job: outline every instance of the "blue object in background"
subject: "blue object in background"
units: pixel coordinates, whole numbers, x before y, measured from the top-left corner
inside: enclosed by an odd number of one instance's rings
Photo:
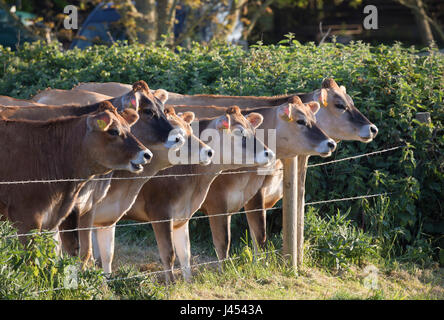
[[[77,37],[85,38],[83,39],[76,38],[71,44],[69,48],[70,49],[77,47],[83,49],[94,44],[98,39],[100,42],[111,43],[117,40],[124,40],[126,39],[124,30],[117,32],[111,28],[111,23],[118,21],[121,17],[115,8],[112,7],[112,3],[101,3],[91,12],[81,27],[77,35]]]
[[[83,49],[96,43],[110,44],[114,41],[119,40],[126,40],[127,38],[124,30],[117,30],[113,28],[112,23],[116,22],[122,17],[114,7],[112,2],[99,4],[88,16],[76,36],[81,38],[74,39],[69,48],[70,50],[76,47]],[[173,30],[176,40],[180,34],[185,31],[185,23],[190,9],[186,6],[182,6],[177,9],[175,15],[176,23]],[[235,31],[227,37],[227,40],[237,42],[241,36],[242,24],[238,21]],[[203,39],[207,41],[211,40],[212,33],[210,23],[208,25],[203,27],[202,34]],[[221,14],[224,15],[229,14],[225,7],[221,7]]]

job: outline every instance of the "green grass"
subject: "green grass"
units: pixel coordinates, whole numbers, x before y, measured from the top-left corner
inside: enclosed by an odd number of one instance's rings
[[[130,280],[131,285],[120,283],[126,290],[121,290],[115,298],[138,299],[146,297],[150,299],[348,299],[392,299],[396,300],[413,299],[444,299],[444,270],[434,265],[428,268],[420,268],[415,264],[386,263],[382,262],[376,265],[378,271],[377,286],[373,288],[366,284],[369,262],[363,262],[361,267],[351,264],[347,268],[338,270],[313,264],[310,249],[307,249],[304,266],[297,272],[286,264],[280,253],[272,253],[253,259],[252,245],[243,239],[232,250],[232,260],[223,263],[222,272],[216,264],[193,269],[193,280],[189,283],[182,280],[180,271],[175,272],[177,280],[174,284],[165,284],[161,276],[147,278],[143,282]],[[127,270],[149,272],[162,270],[155,242],[147,241],[142,248],[136,245],[137,241],[128,240],[126,232],[119,232],[114,265],[119,270],[117,274],[126,274]],[[215,254],[202,254],[208,250],[208,242],[200,242],[192,240],[193,264],[217,260]],[[275,250],[280,243],[279,236],[275,235],[266,250],[270,251]],[[153,239],[151,228],[146,228],[147,239]],[[176,262],[176,268],[180,267]]]
[[[147,300],[170,299],[381,299],[444,299],[444,269],[432,263],[426,268],[414,263],[405,263],[395,260],[363,259],[360,264],[349,263],[346,268],[333,268],[322,264],[322,259],[316,260],[312,251],[316,243],[306,242],[305,261],[303,266],[297,271],[290,267],[280,254],[281,241],[280,234],[273,234],[266,249],[267,253],[254,258],[252,246],[247,237],[235,240],[231,252],[231,260],[223,262],[220,269],[217,263],[194,268],[192,281],[188,283],[183,280],[179,270],[175,271],[177,282],[170,284],[165,283],[162,273],[151,274],[162,270],[158,252],[151,226],[117,227],[116,249],[113,267],[115,271],[108,280],[100,275],[101,269],[93,267],[81,272],[79,261],[73,258],[57,257],[52,253],[53,247],[52,238],[47,236],[34,238],[34,246],[24,250],[15,238],[5,240],[0,236],[0,258],[2,263],[0,270],[0,298],[5,299],[142,299]],[[217,260],[209,238],[192,237],[192,265]],[[64,269],[72,265],[79,270],[79,289],[51,291],[63,285]],[[372,287],[368,283],[369,270],[377,270],[377,284]],[[0,227],[1,235],[12,234],[13,230],[8,224],[1,222]],[[32,293],[42,289],[42,293]]]

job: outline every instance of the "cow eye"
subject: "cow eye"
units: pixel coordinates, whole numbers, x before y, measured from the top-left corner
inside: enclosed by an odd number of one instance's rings
[[[106,132],[110,135],[113,136],[117,136],[119,135],[119,131],[116,129],[110,129]]]
[[[244,134],[243,130],[239,129],[235,129],[232,131],[234,135],[239,136],[243,136]]]
[[[335,107],[339,109],[345,110],[346,108],[346,106],[342,104],[335,104]]]
[[[306,126],[306,121],[302,119],[300,119],[296,121],[297,123],[297,124]]]
[[[154,115],[153,111],[151,109],[145,108],[143,111],[143,113],[151,117],[155,116]]]

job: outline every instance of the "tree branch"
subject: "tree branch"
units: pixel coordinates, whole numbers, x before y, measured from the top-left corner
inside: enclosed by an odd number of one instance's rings
[[[251,20],[251,21],[243,35],[244,40],[247,40],[253,29],[259,19],[263,14],[267,8],[268,7],[275,1],[273,0],[266,0],[265,3],[264,1],[258,11],[256,11],[256,12]]]
[[[183,42],[187,37],[191,36],[195,28],[197,27],[210,16],[211,12],[218,3],[218,1],[213,1],[208,6],[198,19],[195,20],[193,24],[192,24],[183,32],[180,35],[174,42],[174,46],[176,46]]]
[[[418,14],[421,14],[434,28],[437,33],[444,42],[444,33],[441,28],[440,25],[426,14],[422,14],[421,10],[415,5],[413,1],[403,0],[396,0],[397,2],[414,11]]]

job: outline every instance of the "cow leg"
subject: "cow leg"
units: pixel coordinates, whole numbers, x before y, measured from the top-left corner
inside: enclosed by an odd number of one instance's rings
[[[79,228],[86,228],[89,230],[83,230],[79,231],[80,245],[80,257],[82,261],[83,268],[86,267],[92,255],[92,230],[90,229],[93,225],[95,208],[93,207],[90,211],[83,215],[80,219]]]
[[[26,234],[33,230],[41,231],[42,225],[43,216],[38,214],[33,214],[28,217],[28,219],[23,219],[19,213],[29,211],[29,208],[16,208],[8,207],[8,218],[13,224],[16,229],[18,234]],[[30,239],[29,236],[19,236],[19,240],[24,246],[28,245]]]
[[[59,230],[58,230],[54,233],[53,238],[55,242],[55,251],[57,256],[61,256],[62,252],[61,238],[61,234],[60,234]]]
[[[71,256],[78,256],[79,252],[79,233],[76,229],[76,231],[60,232],[60,237],[61,243],[65,252],[66,252]],[[78,208],[75,207],[68,216],[61,224],[58,229],[62,231],[65,230],[72,230],[78,228],[80,216]]]
[[[102,267],[101,262],[100,250],[97,239],[97,233],[96,235],[97,230],[93,229],[92,231],[92,235],[93,253],[93,257],[92,257],[100,267]]]
[[[155,235],[161,260],[165,271],[166,271],[165,276],[167,282],[174,282],[174,275],[172,271],[174,266],[175,254],[173,244],[173,224],[172,220],[167,222],[157,223],[152,224]]]
[[[264,249],[266,241],[266,213],[264,201],[263,191],[261,188],[244,206],[245,211],[251,211],[246,213],[246,215],[251,235],[253,242],[255,254],[257,254],[259,249]]]
[[[97,243],[99,248],[102,266],[105,274],[111,274],[112,270],[112,262],[114,254],[115,232],[115,225],[106,228],[96,229],[96,233]]]
[[[228,258],[231,241],[231,227],[230,229],[231,215],[211,216],[211,213],[208,213],[209,217],[209,221],[212,234],[212,237],[218,259],[221,260]],[[227,211],[219,209],[215,214]],[[221,268],[221,265],[218,266]]]
[[[182,266],[182,271],[184,278],[187,282],[191,281],[192,276],[191,271],[190,262],[191,258],[191,254],[189,234],[189,225],[188,220],[185,224],[178,228],[173,230],[173,238],[175,250],[180,262],[181,268]]]

